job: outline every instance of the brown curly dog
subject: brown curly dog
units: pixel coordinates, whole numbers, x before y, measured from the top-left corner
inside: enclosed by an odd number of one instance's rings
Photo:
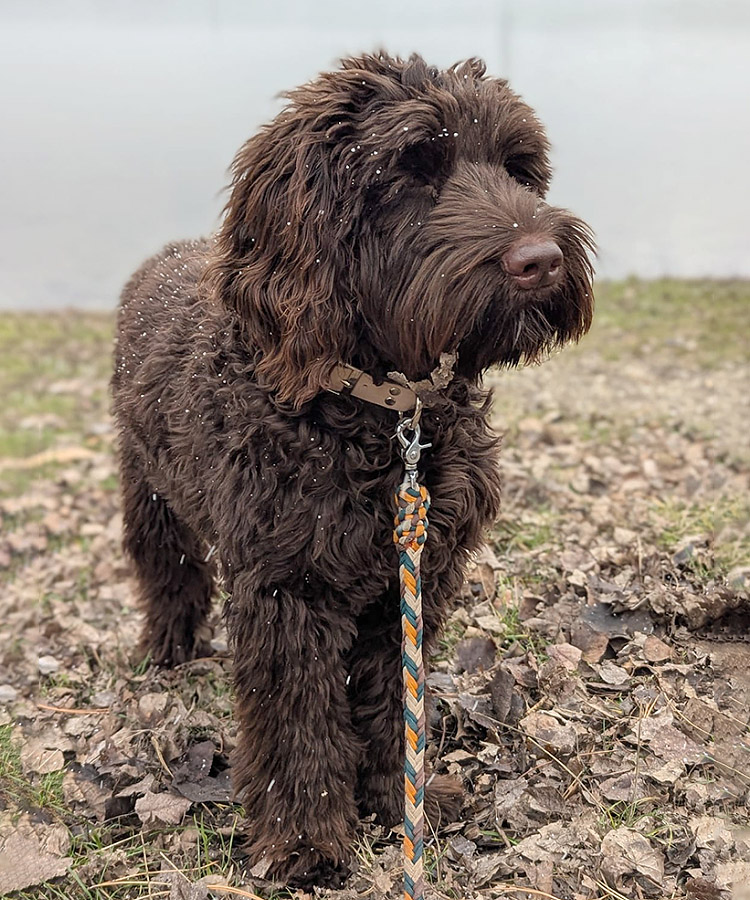
[[[248,812],[247,845],[253,863],[266,860],[269,876],[298,885],[329,879],[344,869],[360,814],[375,813],[384,824],[399,821],[403,803],[399,593],[392,533],[393,495],[403,473],[391,401],[369,402],[348,384],[328,391],[340,363],[362,370],[391,398],[400,393],[387,374],[395,371],[414,381],[429,377],[445,352],[457,354],[452,381],[431,394],[422,418],[423,439],[430,442],[419,476],[432,495],[429,536],[423,559],[425,642],[428,651],[461,584],[466,560],[499,510],[498,443],[488,424],[489,399],[478,383],[488,366],[527,363],[587,331],[592,315],[590,232],[580,220],[543,202],[550,175],[545,134],[532,109],[474,58],[442,72],[415,56],[405,61],[381,53],[343,60],[342,67],[292,91],[286,109],[241,148],[234,162],[231,192],[222,225],[214,239],[171,245],[144,264],[125,287],[120,310],[113,391],[120,441],[126,549],[135,566],[145,618],[143,648],[158,665],[175,665],[205,652],[210,634],[206,625],[217,571],[228,594],[226,617],[233,653],[240,737],[233,761],[234,785]],[[428,786],[431,807],[456,805],[456,787],[445,777]]]

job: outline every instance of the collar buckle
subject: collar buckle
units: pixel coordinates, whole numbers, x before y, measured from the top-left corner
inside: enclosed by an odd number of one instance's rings
[[[325,388],[330,392],[342,395],[348,395],[403,414],[416,409],[418,401],[417,394],[408,387],[387,379],[380,384],[376,384],[372,377],[356,367],[345,364],[339,364],[333,370]]]

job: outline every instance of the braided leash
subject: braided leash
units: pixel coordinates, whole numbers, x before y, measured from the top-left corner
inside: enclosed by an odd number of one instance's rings
[[[331,375],[326,389],[338,394],[349,394],[380,406],[401,411],[396,433],[405,465],[406,477],[395,496],[396,510],[394,540],[399,549],[400,602],[402,619],[402,663],[403,667],[405,736],[404,900],[424,900],[424,865],[425,716],[424,709],[425,678],[422,654],[423,627],[420,566],[420,559],[427,532],[430,499],[427,489],[417,483],[417,468],[422,450],[432,445],[420,443],[420,421],[424,398],[429,402],[440,395],[452,380],[457,353],[442,353],[438,365],[426,380],[411,382],[401,373],[389,371],[387,380],[376,382],[355,366],[339,364]],[[407,417],[405,410],[413,410]]]
[[[401,444],[407,475],[395,496],[397,512],[395,519],[394,541],[399,549],[400,602],[402,619],[402,653],[404,696],[405,747],[404,872],[404,900],[424,900],[423,854],[424,847],[425,727],[424,696],[425,679],[422,655],[423,624],[421,590],[420,559],[427,533],[427,513],[430,503],[428,490],[416,482],[416,469],[421,449],[429,445],[420,445],[419,417],[422,408],[419,404],[411,419],[402,419],[397,428],[397,436]]]

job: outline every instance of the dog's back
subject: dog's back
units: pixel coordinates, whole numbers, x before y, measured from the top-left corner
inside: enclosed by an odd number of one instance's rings
[[[210,243],[204,239],[169,244],[158,253],[146,260],[131,277],[122,291],[118,313],[114,372],[111,384],[115,393],[116,407],[118,394],[139,379],[140,366],[150,358],[154,343],[160,340],[176,341],[190,337],[195,323],[194,307],[199,298],[199,285],[208,260]]]

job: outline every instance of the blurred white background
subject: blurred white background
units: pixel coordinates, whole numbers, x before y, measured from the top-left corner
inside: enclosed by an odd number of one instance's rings
[[[170,239],[206,234],[217,225],[228,164],[239,145],[280,107],[275,95],[334,65],[338,56],[381,47],[406,56],[416,49],[432,63],[446,65],[471,54],[484,57],[492,74],[505,76],[538,111],[551,137],[556,174],[550,199],[587,218],[598,234],[600,276],[750,276],[750,4],[743,0],[382,0],[378,4],[343,0],[278,0],[269,4],[235,0],[0,0],[0,307],[29,309],[60,306],[113,307],[124,280],[140,261]]]

